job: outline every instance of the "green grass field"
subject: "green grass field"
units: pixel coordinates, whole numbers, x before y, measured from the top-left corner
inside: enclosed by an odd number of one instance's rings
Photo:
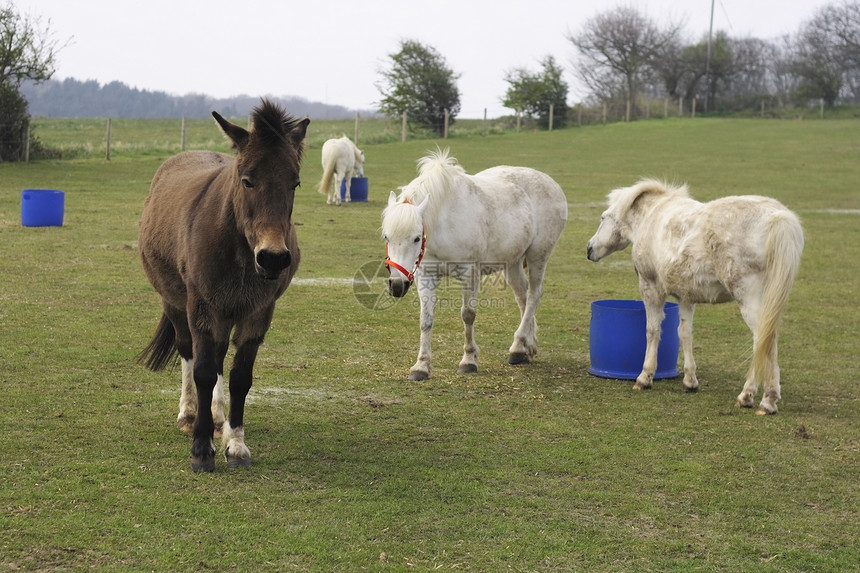
[[[189,468],[190,439],[176,430],[180,373],[146,371],[134,361],[155,330],[161,302],[144,276],[137,253],[137,224],[152,175],[164,158],[178,150],[178,122],[114,122],[112,161],[104,161],[96,143],[81,159],[0,165],[0,556],[0,568],[9,570],[260,571],[849,571],[860,563],[860,439],[857,375],[860,271],[860,132],[857,121],[671,120],[544,132],[400,141],[365,144],[371,201],[330,208],[315,190],[320,177],[319,148],[328,135],[352,134],[352,123],[313,121],[295,213],[303,255],[297,279],[282,299],[259,356],[245,420],[254,467],[230,470],[219,455],[215,473],[196,475]],[[587,375],[590,301],[606,298],[639,298],[628,250],[595,265],[585,259],[585,243],[596,228],[606,193],[644,175],[688,182],[696,199],[751,193],[774,196],[801,215],[807,237],[802,268],[784,317],[779,346],[783,387],[778,416],[761,417],[733,407],[751,357],[751,337],[735,305],[698,306],[694,341],[701,391],[685,395],[680,379],[657,381],[651,392],[633,392],[632,381],[604,380]],[[482,355],[478,374],[456,375],[463,344],[456,284],[441,291],[434,333],[434,377],[423,383],[405,381],[418,349],[418,303],[414,292],[384,311],[360,305],[348,281],[365,265],[385,257],[378,229],[387,193],[415,177],[415,161],[438,143],[447,146],[470,173],[498,164],[526,165],[545,171],[560,183],[569,199],[570,219],[548,267],[545,295],[538,313],[540,352],[534,364],[512,367],[505,362],[519,315],[511,290],[484,289],[475,330]],[[20,225],[20,192],[31,187],[66,191],[64,227],[25,228]],[[83,144],[82,129],[103,137],[103,123],[87,120],[43,120],[36,133],[48,147]],[[214,122],[195,124],[189,147],[225,148]]]

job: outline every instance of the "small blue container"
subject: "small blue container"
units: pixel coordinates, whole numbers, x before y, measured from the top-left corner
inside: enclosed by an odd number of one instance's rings
[[[30,227],[62,226],[64,214],[64,192],[59,190],[28,189],[21,192],[21,211],[22,225]]]
[[[644,304],[641,300],[604,300],[593,302],[591,306],[592,313],[590,325],[589,341],[591,365],[587,372],[598,377],[635,380],[641,372],[645,356],[646,344],[646,314]],[[661,326],[661,336],[658,348],[657,368],[654,379],[671,378],[678,376],[679,337],[678,333],[679,319],[678,303],[666,302],[664,308],[665,317]]]
[[[367,177],[353,177],[351,181],[350,193],[351,201],[356,202],[366,202],[368,199],[369,186]],[[346,178],[342,182],[340,192],[342,201],[345,201],[346,185]]]

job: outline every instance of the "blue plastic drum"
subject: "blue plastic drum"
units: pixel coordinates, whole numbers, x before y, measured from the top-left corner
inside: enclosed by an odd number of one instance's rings
[[[598,377],[635,380],[641,372],[644,360],[646,347],[646,314],[644,304],[641,300],[603,300],[593,302],[591,306],[592,313],[590,325],[589,341],[591,365],[587,372]],[[657,368],[654,379],[671,378],[678,376],[679,337],[678,333],[679,319],[678,303],[667,302],[664,307],[665,317],[661,326],[661,337],[658,349]]]
[[[355,177],[351,179],[350,195],[353,202],[366,202],[368,199],[369,186],[367,177]],[[341,197],[341,201],[345,200],[346,186],[346,182],[345,178],[342,182],[340,191]]]
[[[21,191],[21,211],[22,225],[30,227],[63,226],[64,213],[64,192],[57,190],[30,189]]]

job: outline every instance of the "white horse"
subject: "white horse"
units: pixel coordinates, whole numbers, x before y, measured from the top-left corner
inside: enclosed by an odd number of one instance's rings
[[[804,240],[802,228],[796,215],[774,199],[758,196],[727,197],[703,204],[689,197],[687,186],[673,186],[654,180],[642,180],[632,187],[613,190],[608,197],[608,209],[602,214],[600,226],[587,245],[588,259],[596,261],[633,243],[632,260],[639,279],[639,289],[646,308],[647,346],[643,367],[634,389],[650,389],[655,371],[664,303],[667,295],[679,299],[680,322],[679,331],[684,357],[684,386],[689,391],[698,390],[696,366],[692,353],[692,323],[695,304],[737,301],[743,317],[753,334],[753,357],[744,387],[735,406],[752,407],[759,384],[763,384],[764,392],[757,414],[775,414],[780,396],[780,375],[777,359],[778,326],[799,266]]]
[[[401,190],[399,198],[392,192],[382,216],[382,232],[388,248],[389,290],[394,297],[403,297],[412,283],[416,282],[420,301],[420,348],[417,361],[410,370],[409,380],[427,380],[431,371],[431,341],[437,285],[445,275],[462,280],[463,296],[461,315],[465,328],[464,352],[458,373],[477,372],[478,350],[474,337],[474,325],[481,275],[503,270],[507,283],[511,285],[521,312],[521,321],[509,351],[509,364],[530,362],[537,352],[535,313],[541,298],[546,264],[567,220],[567,200],[560,186],[546,174],[524,167],[497,166],[469,176],[446,151],[438,150],[419,160],[419,176]],[[524,269],[524,261],[528,268],[528,277]]]
[[[321,194],[328,196],[327,204],[341,205],[340,191],[342,179],[346,181],[344,199],[347,203],[351,201],[350,189],[352,177],[363,177],[363,165],[365,160],[364,153],[345,135],[340,138],[327,140],[322,147],[322,160],[323,174],[318,190]]]

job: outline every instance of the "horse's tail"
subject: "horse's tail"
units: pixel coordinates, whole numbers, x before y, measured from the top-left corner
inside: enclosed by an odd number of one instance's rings
[[[770,217],[768,234],[766,244],[766,262],[762,301],[759,311],[754,353],[750,371],[750,379],[767,380],[775,376],[775,362],[770,359],[777,343],[778,329],[781,316],[794,280],[798,272],[804,241],[802,228],[798,218],[791,212],[786,210],[777,212]]]
[[[144,350],[138,355],[137,359],[138,363],[145,363],[146,367],[153,371],[159,371],[164,369],[167,364],[175,360],[177,349],[175,345],[175,333],[174,326],[163,313],[153,338]]]
[[[333,176],[335,171],[336,161],[332,160],[324,164],[323,175],[319,185],[318,192],[324,195],[328,196],[331,190]]]

